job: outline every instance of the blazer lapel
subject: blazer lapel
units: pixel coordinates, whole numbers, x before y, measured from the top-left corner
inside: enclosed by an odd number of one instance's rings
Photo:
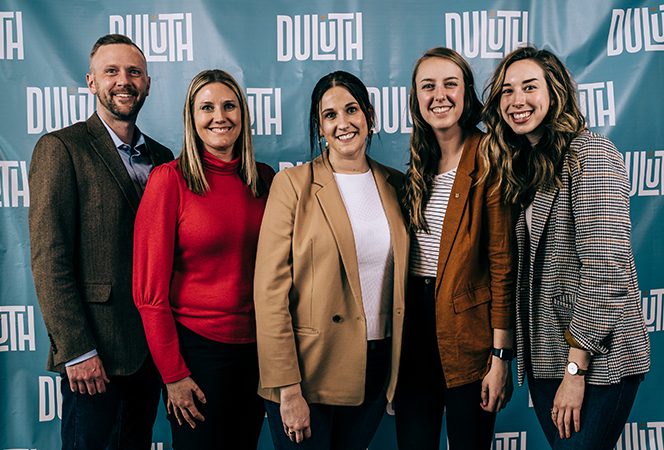
[[[360,310],[364,311],[362,300],[361,288],[354,237],[351,224],[343,200],[336,184],[332,170],[325,162],[325,156],[320,156],[312,162],[313,178],[313,184],[321,187],[315,194],[333,234],[345,269],[354,298]]]
[[[515,232],[517,240],[518,252],[518,257],[519,265],[522,265],[522,262],[527,260],[525,258],[526,254],[525,254],[529,239],[526,221],[525,216],[525,210],[521,208],[515,227]]]
[[[439,255],[437,273],[437,283],[436,292],[439,288],[443,278],[441,275],[444,271],[447,263],[463,217],[470,190],[473,184],[473,179],[471,176],[475,169],[475,160],[478,142],[481,137],[481,133],[477,132],[469,136],[466,140],[453,185],[444,219],[439,250]]]
[[[95,112],[87,121],[88,132],[93,136],[90,143],[94,150],[102,160],[120,188],[135,214],[136,214],[140,201],[126,168],[123,163],[121,158],[113,144],[112,140],[101,120]]]
[[[550,191],[546,192],[538,190],[533,201],[531,230],[530,235],[530,250],[531,260],[533,260],[541,238],[543,234],[545,226],[550,216],[552,205],[559,192],[560,188],[556,188]]]

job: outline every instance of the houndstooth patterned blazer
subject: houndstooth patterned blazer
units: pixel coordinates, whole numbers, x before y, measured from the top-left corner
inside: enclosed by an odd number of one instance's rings
[[[564,376],[569,348],[563,334],[567,328],[580,345],[593,354],[585,382],[603,385],[618,383],[623,377],[648,372],[650,364],[650,346],[642,311],[630,239],[631,224],[629,213],[629,183],[622,156],[608,139],[586,130],[570,144],[577,161],[567,153],[563,163],[562,187],[537,192],[533,204],[530,245],[524,210],[519,217],[516,230],[518,245],[519,267],[517,279],[517,312],[518,380],[521,385],[529,361],[535,378],[560,378]]]

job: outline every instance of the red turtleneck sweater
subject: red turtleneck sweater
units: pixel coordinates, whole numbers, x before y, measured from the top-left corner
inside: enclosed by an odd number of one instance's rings
[[[203,336],[216,341],[235,344],[255,342],[255,322],[253,300],[253,279],[257,241],[264,210],[267,194],[255,199],[250,188],[242,182],[238,174],[239,159],[226,163],[204,151],[202,155],[204,170],[210,189],[204,196],[195,195],[187,187],[176,160],[157,167],[152,171],[138,211],[135,225],[133,275],[133,297],[142,317],[151,353],[165,383],[174,382],[191,375],[180,354],[175,321]],[[258,172],[270,184],[275,172],[267,165],[258,162]]]

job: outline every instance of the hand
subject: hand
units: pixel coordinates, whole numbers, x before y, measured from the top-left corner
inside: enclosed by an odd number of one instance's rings
[[[488,374],[485,377],[482,382],[481,402],[480,406],[487,412],[498,412],[505,407],[511,398],[513,390],[513,384],[511,370],[511,362],[502,360],[493,355],[491,367]]]
[[[194,396],[202,403],[206,403],[206,399],[204,394],[190,376],[181,380],[166,384],[167,392],[167,413],[175,415],[180,426],[185,421],[190,425],[192,429],[196,427],[195,419],[201,421],[205,420],[203,416],[198,410],[195,405]]]
[[[561,384],[558,389],[555,397],[551,413],[553,421],[559,431],[560,438],[562,439],[571,437],[572,432],[571,428],[572,422],[574,425],[574,431],[579,432],[581,427],[580,422],[581,409],[583,401],[585,389],[585,376],[576,376],[566,373]]]
[[[75,393],[86,394],[94,395],[98,393],[103,393],[107,390],[105,384],[110,382],[105,372],[100,356],[96,355],[84,361],[66,368],[66,374],[70,384],[71,391]]]
[[[280,411],[285,432],[293,442],[299,443],[306,439],[311,437],[310,420],[310,411],[307,403],[302,394],[300,384],[297,384],[281,388],[281,400]]]

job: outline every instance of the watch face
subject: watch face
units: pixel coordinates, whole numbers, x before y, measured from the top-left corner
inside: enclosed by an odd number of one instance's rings
[[[576,375],[578,372],[578,366],[576,363],[572,362],[569,362],[567,366],[567,371],[572,375]]]

